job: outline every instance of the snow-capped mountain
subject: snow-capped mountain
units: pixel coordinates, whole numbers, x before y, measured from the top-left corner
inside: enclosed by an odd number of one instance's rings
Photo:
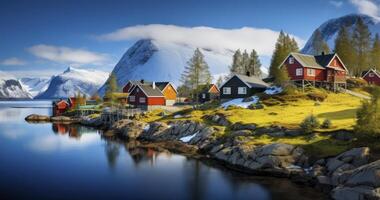
[[[170,42],[166,42],[148,39],[138,40],[132,47],[131,46],[122,57],[115,67],[113,71],[117,78],[119,87],[123,86],[130,80],[138,80],[143,79],[153,81],[170,81],[178,87],[181,75],[187,62],[192,56],[196,47],[190,46],[185,44],[181,44]],[[205,59],[209,66],[212,75],[224,74],[230,72],[228,67],[232,61],[233,50],[226,49],[221,51],[219,48],[218,50],[209,48],[210,49],[200,49],[204,55]],[[105,90],[105,85],[99,89],[99,94],[104,94]]]
[[[73,96],[79,92],[88,96],[90,96],[96,92],[99,88],[107,80],[109,73],[101,71],[80,69],[70,67],[62,73],[58,75],[51,78],[50,83],[46,91],[40,94],[35,97],[37,99],[46,99],[61,98],[65,98]]]
[[[25,90],[26,90],[34,97],[45,91],[48,87],[50,83],[51,78],[22,78],[19,80]]]
[[[0,72],[0,99],[14,99],[18,98],[23,99],[29,99],[33,97],[23,88],[21,83],[14,77],[6,73],[2,72]]]
[[[376,33],[380,33],[380,22],[377,22],[376,20],[369,16],[360,14],[350,14],[352,15],[347,15],[342,17],[329,20],[321,25],[318,29],[320,30],[324,39],[332,50],[334,49],[335,44],[335,40],[341,27],[344,26],[348,28],[348,30],[352,32],[352,31],[355,26],[356,22],[360,17],[368,27],[372,34],[373,38]],[[313,52],[312,42],[315,35],[315,34],[316,29],[313,34],[306,44],[302,50],[303,53],[309,53]]]

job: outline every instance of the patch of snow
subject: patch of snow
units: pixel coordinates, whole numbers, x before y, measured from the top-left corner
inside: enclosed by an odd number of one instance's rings
[[[249,106],[249,105],[258,103],[259,99],[260,98],[256,96],[252,96],[253,100],[248,102],[243,102],[244,100],[244,98],[241,98],[233,99],[222,104],[221,107],[225,109],[229,107],[230,106],[236,106],[244,108],[248,108]]]
[[[148,131],[150,129],[150,125],[148,123],[143,129],[144,131]]]
[[[283,90],[281,87],[273,86],[271,87],[270,87],[264,91],[265,94],[272,95],[278,94],[282,92]]]
[[[192,135],[187,136],[180,138],[180,142],[181,141],[185,143],[187,143],[199,133],[200,132],[197,132]]]
[[[302,169],[302,167],[295,165],[290,165],[285,168],[289,169]]]
[[[174,116],[174,119],[182,118],[183,116],[179,114],[178,114]]]

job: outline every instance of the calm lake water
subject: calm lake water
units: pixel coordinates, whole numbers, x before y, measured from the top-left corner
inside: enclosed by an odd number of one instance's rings
[[[43,114],[50,114],[49,102],[35,102],[0,102],[0,199],[34,199],[38,200],[51,199],[96,199],[168,199],[253,199],[257,200],[278,199],[325,199],[320,193],[309,188],[296,185],[285,179],[280,179],[250,176],[229,171],[214,164],[207,163],[164,151],[158,152],[152,149],[135,148],[132,143],[117,143],[103,139],[97,130],[79,126],[43,124],[30,124],[25,122],[24,117],[32,113]]]

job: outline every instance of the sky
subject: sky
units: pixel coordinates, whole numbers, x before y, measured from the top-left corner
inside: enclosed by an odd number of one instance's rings
[[[274,43],[279,31],[283,30],[295,37],[301,46],[305,43],[315,29],[327,20],[353,13],[367,14],[380,20],[380,0],[289,0],[285,1],[273,0],[162,0],[127,0],[121,1],[111,0],[107,1],[93,0],[0,0],[0,71],[8,72],[17,77],[46,77],[60,73],[69,66],[90,69],[96,69],[110,72],[126,50],[138,40],[146,37],[177,42],[185,40],[193,45],[205,46],[210,45],[218,45],[230,48],[256,48],[265,67],[269,64],[270,55],[274,47]]]

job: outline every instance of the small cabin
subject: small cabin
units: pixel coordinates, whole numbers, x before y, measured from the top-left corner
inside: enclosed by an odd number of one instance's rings
[[[279,68],[286,67],[290,78],[294,83],[299,84],[303,87],[306,85],[320,86],[324,86],[328,88],[333,87],[335,91],[338,86],[342,86],[346,87],[346,81],[348,73],[347,69],[342,61],[336,53],[332,54],[322,54],[317,56],[298,53],[290,53],[282,63]]]
[[[247,75],[235,74],[231,76],[228,80],[221,85],[220,90],[221,91],[220,95],[220,99],[225,99],[244,98],[252,96],[257,93],[265,91],[269,86],[268,84],[263,81],[263,80],[256,76],[251,76],[248,72]]]
[[[61,115],[70,109],[70,107],[69,103],[65,100],[61,100],[63,99],[57,101],[53,101],[52,106],[53,112],[53,116],[59,116]]]
[[[375,69],[371,69],[362,73],[362,78],[368,82],[368,84],[373,85],[375,85],[380,86],[380,73]]]
[[[129,95],[128,98],[128,103],[133,106],[141,108],[148,109],[155,107],[164,106],[166,105],[166,102],[165,97],[160,90],[160,89],[153,84],[152,86],[143,84],[138,84],[131,90]]]
[[[214,100],[218,100],[220,95],[220,91],[217,85],[215,84],[208,84],[200,87],[202,88],[198,96],[198,102],[202,103]]]
[[[178,92],[177,91],[172,83],[168,82],[153,82],[152,85],[153,88],[153,84],[161,91],[165,98],[166,103],[164,103],[168,106],[171,106],[175,104],[177,97]]]

